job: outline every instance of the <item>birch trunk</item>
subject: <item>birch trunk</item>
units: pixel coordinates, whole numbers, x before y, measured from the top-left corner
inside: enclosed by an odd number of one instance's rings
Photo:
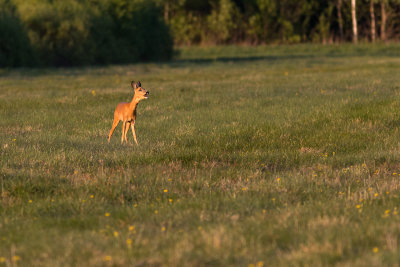
[[[356,11],[356,0],[351,0],[352,19],[353,33],[353,43],[357,43],[358,41],[358,32],[357,28]]]

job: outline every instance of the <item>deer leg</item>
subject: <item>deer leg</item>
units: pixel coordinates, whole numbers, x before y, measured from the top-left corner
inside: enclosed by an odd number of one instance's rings
[[[131,128],[135,143],[138,145],[138,144],[135,131],[134,127],[135,123],[134,121],[132,124],[131,122]]]
[[[108,137],[108,144],[110,141],[110,139],[113,133],[119,122],[119,120],[114,118],[113,124]]]
[[[132,123],[128,122],[126,124],[124,136],[126,142],[128,145],[127,135],[128,130],[129,132],[130,124]]]
[[[125,131],[126,124],[126,120],[123,120],[122,129],[121,144],[123,144]]]

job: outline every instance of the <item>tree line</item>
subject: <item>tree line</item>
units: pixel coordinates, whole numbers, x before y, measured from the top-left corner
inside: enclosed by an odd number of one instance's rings
[[[367,41],[396,41],[400,39],[400,0],[62,0],[0,0],[0,67],[27,66],[62,66],[119,63],[129,63],[150,60],[169,60],[173,52],[173,44],[177,45],[264,44],[287,44],[307,42],[324,43],[331,43]]]
[[[288,43],[313,42],[320,43],[336,43],[363,40],[361,41],[392,40],[398,40],[400,36],[400,0],[394,0],[159,0],[159,4],[163,5],[164,19],[170,27],[176,44],[181,45],[204,44],[234,44],[238,43],[251,44]]]

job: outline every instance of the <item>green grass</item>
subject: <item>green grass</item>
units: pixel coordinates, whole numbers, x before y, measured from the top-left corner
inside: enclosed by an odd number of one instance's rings
[[[173,62],[85,68],[0,70],[0,266],[161,266],[253,266],[393,265],[399,262],[400,209],[400,45],[328,46],[304,45],[299,46],[182,48]],[[150,93],[149,99],[139,104],[136,130],[140,147],[120,144],[121,124],[116,129],[109,145],[107,140],[116,104],[132,99],[131,80],[139,80]],[[129,131],[129,142],[134,142]]]

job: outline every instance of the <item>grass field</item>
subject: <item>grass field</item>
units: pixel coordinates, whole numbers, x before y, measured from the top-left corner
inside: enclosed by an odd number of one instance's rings
[[[0,70],[0,266],[271,266],[317,266],[322,265],[363,266],[396,265],[400,260],[400,45],[318,46],[317,45],[267,47],[181,48],[175,60],[169,63],[85,68]],[[120,144],[122,125],[118,126],[109,145],[107,140],[116,104],[132,98],[131,80],[139,80],[150,93],[149,99],[139,103],[136,130],[140,147]],[[133,139],[130,131],[127,137],[132,144]]]

